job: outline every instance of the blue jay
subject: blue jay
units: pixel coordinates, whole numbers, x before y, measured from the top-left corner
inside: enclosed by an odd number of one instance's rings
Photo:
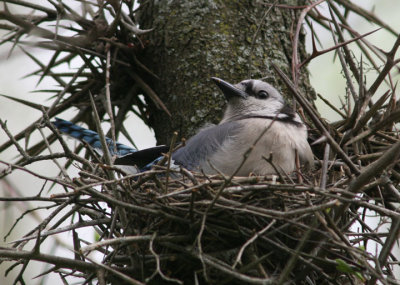
[[[291,174],[296,168],[296,152],[298,155],[301,163],[313,167],[313,154],[307,139],[307,129],[297,113],[285,103],[283,98],[277,90],[269,84],[259,80],[245,80],[235,85],[229,83],[221,79],[213,77],[212,79],[221,90],[227,99],[227,106],[221,122],[217,125],[211,125],[201,130],[187,141],[186,145],[175,151],[172,155],[172,159],[175,165],[182,166],[190,170],[201,170],[208,174],[213,174],[221,172],[227,175],[235,174],[239,176],[276,174],[276,168]],[[114,165],[135,165],[138,171],[149,168],[154,162],[160,159],[161,154],[168,151],[168,146],[159,146],[139,151],[121,144],[117,143],[117,153],[114,153],[112,139],[107,139],[111,153],[117,155]],[[97,133],[82,128],[64,120],[56,119],[54,125],[61,131],[86,142],[97,149],[101,147]],[[264,158],[272,155],[273,166]],[[251,146],[252,149],[245,160],[244,156]]]

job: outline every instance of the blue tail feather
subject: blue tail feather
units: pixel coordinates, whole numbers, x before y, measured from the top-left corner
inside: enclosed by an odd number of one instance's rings
[[[57,129],[66,134],[81,141],[83,141],[87,143],[91,146],[98,151],[102,153],[102,147],[99,135],[95,132],[91,130],[85,129],[68,121],[55,117],[56,121],[52,122]],[[111,155],[123,156],[137,151],[136,149],[117,142],[115,143],[117,152],[114,151],[114,145],[112,139],[106,137],[106,142]]]

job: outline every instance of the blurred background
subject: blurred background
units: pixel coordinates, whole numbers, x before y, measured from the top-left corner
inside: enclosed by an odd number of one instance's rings
[[[0,94],[6,95],[49,106],[48,93],[44,92],[36,92],[36,90],[51,90],[57,83],[46,78],[38,84],[38,76],[24,77],[37,69],[37,65],[17,47],[10,52],[12,44],[0,46]],[[316,91],[336,106],[341,107],[340,97],[344,102],[346,83],[339,63],[333,51],[312,60],[308,67],[312,84]],[[39,118],[42,113],[0,96],[0,118],[7,123],[9,130],[14,134],[20,131],[23,127]],[[400,9],[400,2],[391,0],[358,0],[353,2],[374,13],[387,24],[400,33],[400,23],[398,16]],[[22,196],[32,196],[38,193],[30,193],[25,189],[31,189],[31,185],[42,185],[42,181],[29,174],[19,171],[8,176],[0,182],[0,192],[3,197],[18,190]],[[22,203],[2,203],[0,205],[0,237],[5,236],[12,226],[15,220],[32,206]],[[154,146],[155,141],[153,132],[131,113],[127,127],[139,149]],[[377,48],[387,51],[391,48],[395,40],[394,36],[384,31],[379,31],[367,37],[368,41],[375,44]],[[40,210],[34,215],[26,215],[23,221],[18,224],[12,235],[8,237],[6,242],[11,241],[23,231],[33,228],[35,218],[40,220]],[[374,30],[375,26],[356,16],[350,14],[348,19],[351,26],[361,34]],[[28,168],[34,171],[51,176],[58,175],[59,170],[48,163],[36,163]],[[328,121],[332,122],[338,119],[337,115],[319,99],[317,105],[319,111]],[[315,31],[320,37],[322,47],[318,46],[320,50],[334,45],[331,35],[327,33],[318,33],[318,26],[314,26]],[[14,280],[16,270],[11,272],[9,277],[5,278],[4,273],[7,268],[6,264],[0,264],[0,284],[8,284]],[[34,276],[45,270],[42,264],[36,262],[34,266],[30,265],[29,270],[24,275],[29,281],[28,275]],[[49,62],[49,53],[29,46],[28,51],[34,54],[44,62]],[[0,160],[10,162],[16,159],[19,153],[15,150],[0,153]],[[65,240],[48,240],[49,253],[54,250],[57,243],[68,243],[67,236]],[[312,52],[310,31],[306,29],[308,52]],[[9,139],[1,129],[0,134],[0,145]],[[359,59],[360,55],[357,51],[356,44],[352,42],[351,48],[354,52],[355,58]],[[72,255],[70,251],[57,249],[57,255]],[[323,3],[319,8],[321,13],[329,14],[326,7]],[[372,71],[367,77],[367,87],[371,84],[370,78],[375,78]],[[38,284],[46,280],[42,278],[34,279],[31,284]],[[71,1],[70,7],[79,7],[79,1]],[[62,118],[69,119],[73,114],[64,113]],[[88,232],[87,235],[93,235],[90,239],[94,240],[95,236],[93,232]],[[33,136],[29,140],[40,139],[39,134],[37,137]],[[0,165],[0,171],[5,169],[4,165]],[[397,73],[394,81],[400,79]],[[41,2],[44,6],[47,1],[36,1]],[[121,142],[130,144],[122,138]],[[1,238],[0,246],[5,242]],[[400,272],[397,272],[397,278],[400,278]],[[43,211],[51,211],[51,209],[43,209]],[[371,249],[372,251],[379,250],[379,248]],[[52,278],[50,275],[45,278]]]

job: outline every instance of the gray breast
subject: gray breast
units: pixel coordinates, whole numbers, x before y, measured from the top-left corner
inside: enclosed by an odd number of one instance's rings
[[[205,173],[215,173],[214,168],[227,175],[248,176],[249,174],[264,175],[276,173],[275,169],[264,157],[268,158],[272,153],[272,158],[274,165],[286,173],[290,173],[295,170],[295,164],[296,150],[299,154],[300,158],[304,162],[312,161],[312,152],[307,141],[307,131],[304,125],[300,126],[283,122],[262,118],[253,118],[240,121],[241,129],[235,136],[225,140],[223,145],[209,158],[209,163],[204,163],[202,167]]]

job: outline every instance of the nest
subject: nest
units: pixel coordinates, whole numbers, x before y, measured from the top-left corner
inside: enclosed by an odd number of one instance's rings
[[[136,276],[146,276],[146,282],[151,280],[156,284],[162,281],[173,281],[191,284],[195,282],[221,284],[266,283],[266,279],[275,283],[278,279],[273,277],[289,266],[288,261],[295,255],[293,262],[300,261],[292,273],[302,279],[312,272],[316,276],[327,276],[321,267],[329,268],[334,271],[337,264],[333,259],[346,255],[344,249],[324,241],[332,239],[325,228],[317,228],[316,212],[323,213],[340,203],[335,192],[330,198],[323,190],[303,185],[274,183],[262,177],[238,178],[230,180],[226,177],[183,176],[167,183],[164,179],[151,180],[135,187],[130,187],[128,192],[124,191],[123,200],[129,203],[147,209],[127,210],[128,226],[131,235],[143,239],[141,244],[127,245],[115,249],[119,255],[129,252],[137,264],[132,268]],[[324,245],[320,253],[323,256],[329,255],[330,260],[318,265],[308,262],[304,256],[296,256],[295,251],[306,248],[310,251],[322,241]],[[315,284],[320,284],[318,277]],[[91,250],[96,248],[90,245]],[[322,213],[320,219],[324,219]],[[290,280],[294,277],[288,276]]]

